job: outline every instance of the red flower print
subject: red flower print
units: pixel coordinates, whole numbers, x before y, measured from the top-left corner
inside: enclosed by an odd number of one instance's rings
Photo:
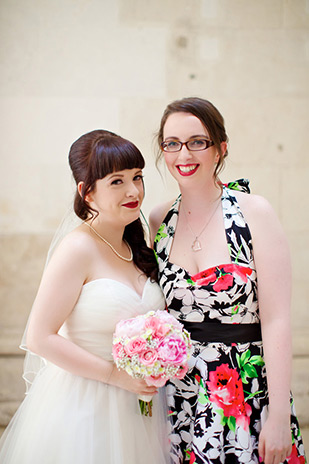
[[[189,464],[194,464],[196,461],[196,457],[194,452],[193,450],[190,454],[190,459]]]
[[[231,264],[223,265],[225,266],[221,269],[225,272],[228,273],[234,273],[238,275],[242,280],[243,282],[247,282],[247,276],[252,274],[252,269],[248,267],[242,266],[232,263]]]
[[[288,463],[291,464],[305,464],[305,457],[303,456],[298,456],[298,454],[297,449],[295,443],[292,447],[292,451],[291,455],[287,458]]]
[[[192,280],[198,284],[199,285],[207,285],[212,282],[216,281],[217,277],[216,273],[215,272],[217,268],[215,267],[213,267],[206,270],[202,271],[197,274],[193,276],[192,275]]]
[[[217,280],[213,286],[213,289],[218,292],[223,291],[221,290],[226,290],[232,286],[233,284],[234,279],[232,275],[230,274],[222,274]]]
[[[246,430],[248,430],[249,424],[249,418],[252,412],[251,408],[244,400],[244,394],[241,381],[239,377],[238,373],[235,369],[229,368],[228,364],[219,365],[214,372],[210,372],[209,377],[210,380],[206,382],[210,393],[209,397],[210,401],[214,402],[218,407],[223,409],[224,416],[227,417],[233,416],[236,420],[236,424],[243,427]]]

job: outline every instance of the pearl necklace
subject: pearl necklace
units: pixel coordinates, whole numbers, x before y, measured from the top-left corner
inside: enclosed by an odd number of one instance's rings
[[[109,246],[114,253],[121,259],[127,262],[132,262],[133,258],[133,253],[131,248],[127,241],[125,239],[124,241],[126,244],[130,252],[130,257],[128,258],[124,257],[118,253],[116,249],[103,237],[88,223],[84,221],[84,224],[86,224],[102,241]]]
[[[198,239],[205,230],[208,225],[213,217],[219,206],[221,202],[221,199],[220,199],[217,204],[213,212],[209,218],[199,234],[197,235],[195,234],[190,225],[188,220],[186,211],[183,204],[181,204],[185,214],[186,221],[190,230],[192,234],[195,238],[192,243],[191,247],[192,251],[196,252],[201,250],[202,248],[201,242]]]

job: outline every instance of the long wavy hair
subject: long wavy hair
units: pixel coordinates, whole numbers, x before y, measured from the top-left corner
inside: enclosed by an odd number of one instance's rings
[[[81,194],[76,190],[74,201],[74,210],[77,216],[83,220],[96,216],[98,212],[92,208],[85,199],[87,195],[95,189],[96,181],[103,178],[107,175],[117,171],[136,168],[143,169],[145,164],[144,158],[139,150],[134,144],[112,132],[104,130],[95,130],[83,135],[72,144],[69,153],[69,163],[77,187],[79,182],[83,182],[83,186]],[[133,255],[133,260],[137,267],[153,280],[157,281],[158,275],[158,271],[157,264],[153,250],[147,246],[144,233],[143,226],[139,218],[125,227],[123,238],[128,242],[132,249]]]

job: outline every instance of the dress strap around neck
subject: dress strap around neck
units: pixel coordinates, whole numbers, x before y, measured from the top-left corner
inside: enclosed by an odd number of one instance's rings
[[[252,236],[248,225],[238,203],[237,199],[232,190],[223,185],[222,198],[222,205],[224,222],[226,235],[231,261],[237,264],[253,267],[253,259]]]

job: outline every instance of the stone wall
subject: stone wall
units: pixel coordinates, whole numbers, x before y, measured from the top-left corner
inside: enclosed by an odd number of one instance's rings
[[[309,0],[165,0],[56,0],[52,2],[37,0],[2,0],[0,7],[0,53],[2,68],[0,79],[1,120],[0,269],[0,425],[5,426],[23,396],[24,386],[21,379],[22,355],[18,347],[26,319],[38,286],[50,238],[71,200],[72,184],[67,164],[67,155],[70,144],[81,134],[96,128],[111,129],[134,141],[144,153],[147,163],[145,171],[146,195],[144,210],[147,215],[151,207],[176,193],[176,184],[163,172],[162,179],[154,166],[153,136],[165,105],[171,100],[191,95],[205,97],[212,101],[224,115],[230,140],[229,157],[222,181],[243,177],[251,179],[252,191],[266,196],[276,209],[289,238],[294,270],[292,316],[294,351],[294,369],[293,386],[299,418],[303,425],[309,424],[309,325],[307,264],[309,260],[307,204],[309,101]]]

